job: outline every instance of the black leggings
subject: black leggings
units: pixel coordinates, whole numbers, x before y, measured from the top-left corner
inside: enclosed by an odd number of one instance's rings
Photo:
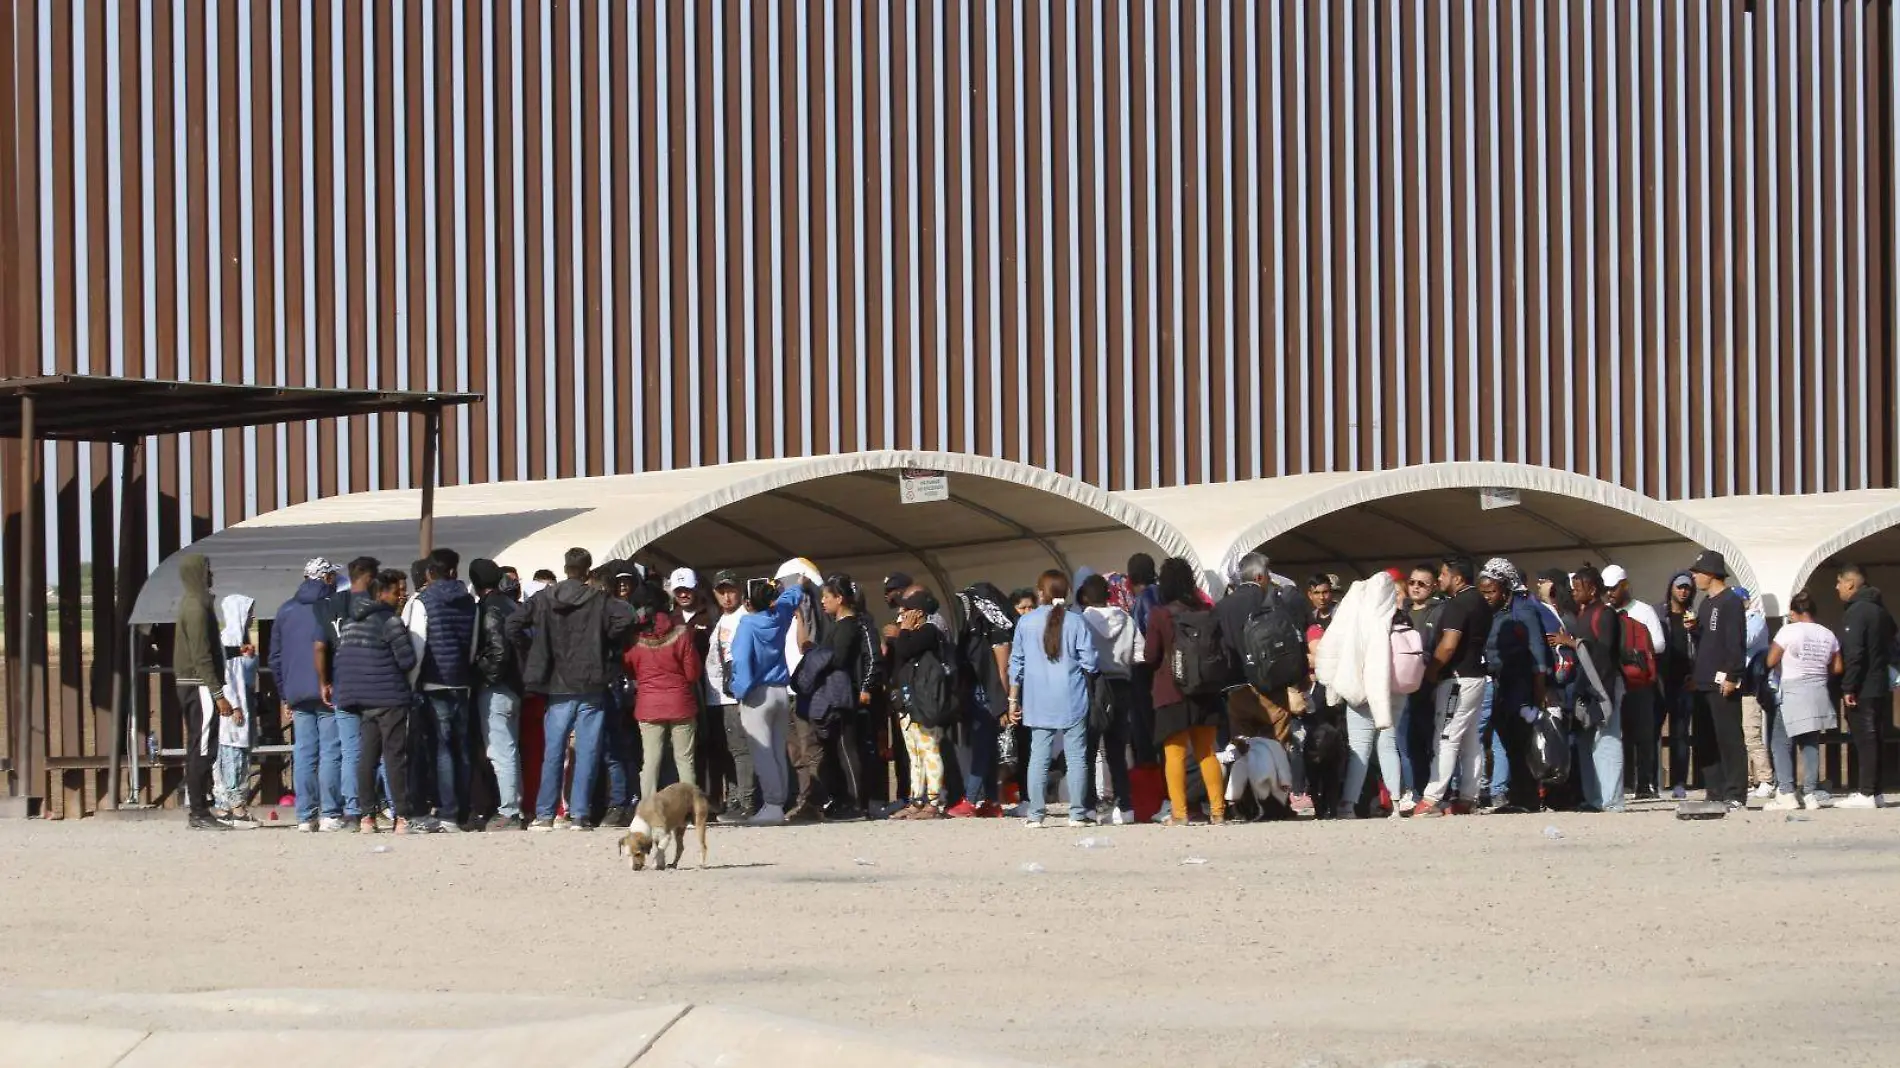
[[[1639,797],[1656,794],[1659,757],[1659,747],[1656,704],[1658,693],[1654,686],[1627,692],[1622,703],[1623,731],[1625,742],[1625,763],[1632,788]]]

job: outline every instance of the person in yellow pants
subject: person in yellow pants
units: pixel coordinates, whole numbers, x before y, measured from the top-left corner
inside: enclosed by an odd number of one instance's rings
[[[1144,648],[1144,662],[1155,666],[1152,690],[1154,709],[1154,735],[1161,743],[1171,811],[1168,826],[1183,826],[1188,823],[1187,766],[1190,755],[1197,762],[1208,793],[1211,822],[1218,825],[1225,822],[1225,804],[1220,765],[1214,751],[1217,726],[1226,709],[1221,693],[1207,695],[1184,693],[1176,678],[1177,623],[1185,614],[1191,619],[1211,616],[1211,606],[1196,586],[1192,566],[1180,558],[1169,558],[1160,567],[1157,584],[1160,603],[1149,613]]]

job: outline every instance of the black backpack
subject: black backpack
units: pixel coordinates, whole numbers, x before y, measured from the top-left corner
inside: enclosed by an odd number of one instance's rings
[[[1241,636],[1246,681],[1260,694],[1273,694],[1297,685],[1303,680],[1307,667],[1307,648],[1301,622],[1285,603],[1280,590],[1269,591],[1267,603],[1249,615]]]
[[[1172,670],[1175,681],[1185,696],[1204,696],[1223,692],[1230,680],[1230,667],[1222,644],[1219,623],[1213,612],[1208,610],[1171,608],[1175,633],[1172,654]]]
[[[948,654],[947,642],[940,642],[938,646],[898,666],[893,683],[892,698],[901,710],[920,726],[928,728],[942,728],[957,725],[961,720],[961,710],[957,700],[956,678],[952,660]]]

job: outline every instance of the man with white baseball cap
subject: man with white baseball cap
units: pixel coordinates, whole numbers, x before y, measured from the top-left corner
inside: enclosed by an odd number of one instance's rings
[[[1632,686],[1620,670],[1611,684],[1621,711],[1626,764],[1635,768],[1635,796],[1639,799],[1657,798],[1660,767],[1659,735],[1656,724],[1660,698],[1659,680],[1643,687]],[[1640,624],[1649,634],[1652,650],[1658,657],[1666,647],[1666,631],[1653,605],[1631,596],[1628,573],[1621,565],[1611,564],[1601,572],[1607,602],[1630,622]]]

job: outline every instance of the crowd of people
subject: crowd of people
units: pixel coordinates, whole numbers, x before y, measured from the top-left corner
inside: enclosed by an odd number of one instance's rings
[[[1041,828],[1063,779],[1068,824],[1389,817],[1395,819],[1562,809],[1618,813],[1631,798],[1686,798],[1693,774],[1707,801],[1740,808],[1752,790],[1770,809],[1880,806],[1880,735],[1890,715],[1896,623],[1858,566],[1839,567],[1836,591],[1847,610],[1838,636],[1816,621],[1813,598],[1799,593],[1774,631],[1716,552],[1703,552],[1654,605],[1636,598],[1621,566],[1525,573],[1508,560],[1455,557],[1369,575],[1344,590],[1332,574],[1287,583],[1260,553],[1243,557],[1216,600],[1189,561],[1136,554],[1119,573],[1049,571],[1011,594],[981,581],[940,598],[902,572],[882,577],[877,611],[855,578],[794,558],[770,576],[678,569],[663,577],[627,560],[597,566],[582,548],[524,584],[515,569],[440,548],[404,572],[364,556],[342,567],[311,559],[295,594],[276,611],[260,658],[249,598],[213,598],[213,571],[204,556],[183,556],[173,670],[186,725],[188,825],[208,831],[250,827],[247,746],[260,710],[276,703],[292,736],[294,794],[299,831],[494,832],[627,826],[640,799],[677,780],[700,787],[723,821],[759,825],[857,819],[1015,818]],[[1843,714],[1853,735],[1856,792],[1837,801],[1821,788],[1820,743]]]

